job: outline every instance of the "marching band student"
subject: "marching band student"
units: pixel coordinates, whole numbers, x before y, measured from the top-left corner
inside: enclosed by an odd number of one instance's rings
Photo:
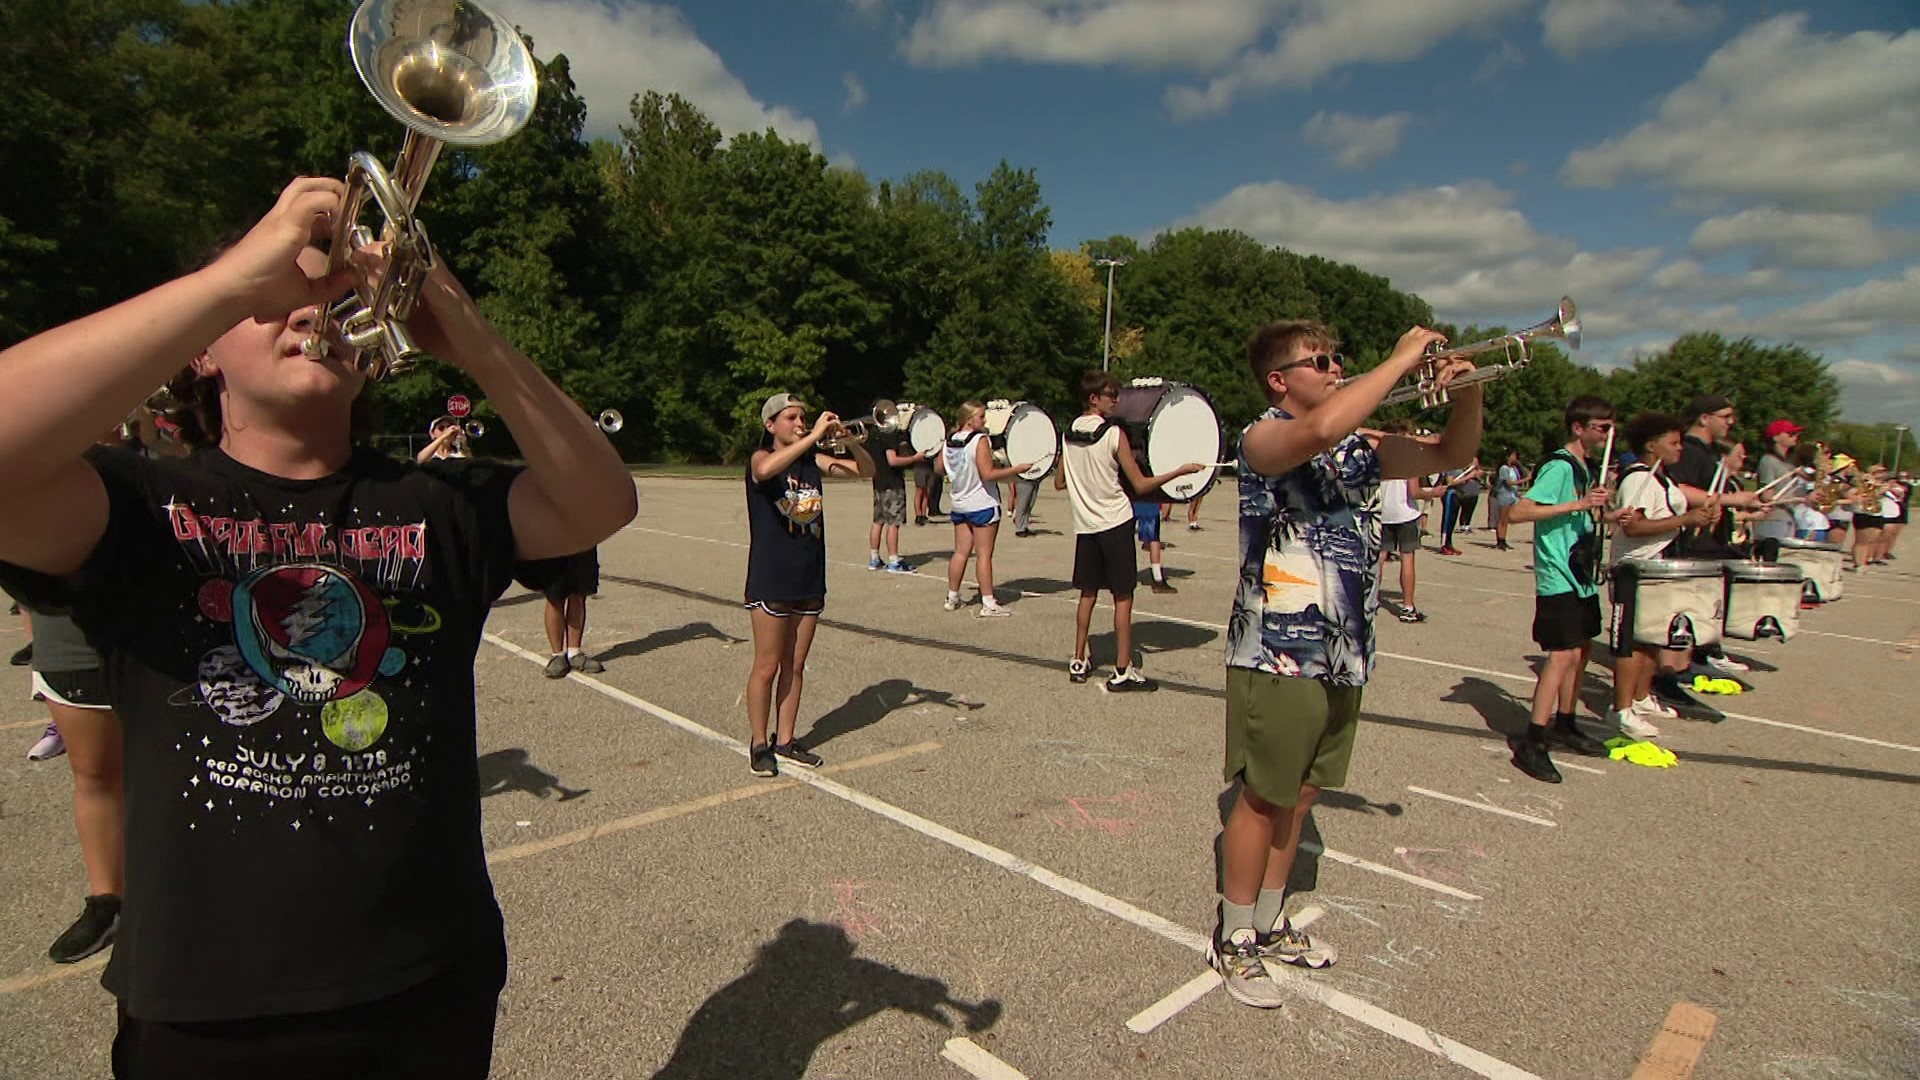
[[[1102,689],[1115,693],[1157,690],[1157,682],[1144,676],[1132,661],[1131,619],[1137,576],[1132,498],[1128,495],[1149,496],[1171,480],[1201,471],[1205,466],[1193,462],[1152,478],[1142,473],[1121,424],[1110,419],[1118,405],[1119,383],[1107,372],[1089,371],[1082,377],[1080,387],[1085,410],[1063,433],[1062,458],[1054,479],[1054,489],[1067,491],[1074,521],[1075,545],[1072,584],[1079,593],[1074,652],[1068,672],[1073,683],[1083,683],[1090,677],[1089,637],[1093,612],[1100,590],[1108,591],[1113,599],[1116,655],[1114,672]]]
[[[948,438],[941,457],[934,462],[937,474],[951,479],[950,516],[955,531],[954,550],[948,567],[948,592],[943,609],[953,611],[961,607],[960,589],[969,555],[977,555],[976,580],[981,606],[979,617],[1006,617],[1012,613],[998,603],[993,591],[993,555],[1002,509],[998,483],[1031,468],[1031,462],[994,467],[989,442],[985,435],[986,406],[976,401],[967,401],[959,408],[956,431]]]
[[[0,392],[37,405],[0,416],[1,579],[42,610],[66,610],[100,653],[122,719],[126,842],[125,908],[104,982],[119,1000],[114,1075],[336,1077],[378,1064],[397,1073],[476,1078],[487,1075],[507,951],[480,834],[473,669],[483,621],[519,559],[549,558],[596,544],[634,515],[633,480],[590,420],[489,325],[443,262],[427,273],[409,327],[426,351],[468,373],[515,432],[528,464],[402,463],[351,443],[351,411],[366,382],[343,340],[316,360],[301,350],[325,305],[353,284],[314,244],[341,208],[345,185],[332,178],[298,178],[247,235],[202,269],[0,352]],[[169,376],[183,401],[182,435],[203,448],[181,459],[89,448],[89,434],[117,423]],[[381,255],[372,247],[352,256],[377,277]]]
[[[1495,550],[1511,550],[1507,538],[1510,523],[1509,516],[1511,509],[1519,500],[1521,488],[1529,479],[1520,457],[1519,449],[1508,447],[1502,458],[1502,463],[1496,471],[1493,494],[1490,503],[1490,514],[1496,538]]]
[[[1556,784],[1563,781],[1548,752],[1549,742],[1588,756],[1606,756],[1605,744],[1580,730],[1575,723],[1579,686],[1594,638],[1603,630],[1596,580],[1599,569],[1599,538],[1595,532],[1594,510],[1605,512],[1610,492],[1595,481],[1591,456],[1601,451],[1613,426],[1613,406],[1601,398],[1586,394],[1572,400],[1564,412],[1569,441],[1540,465],[1526,494],[1510,508],[1507,518],[1512,524],[1534,523],[1536,598],[1532,638],[1546,653],[1533,694],[1531,721],[1525,736],[1508,736],[1513,764],[1534,779]]]
[[[1248,351],[1250,372],[1271,406],[1243,432],[1239,460],[1239,534],[1242,565],[1228,629],[1224,777],[1239,786],[1222,838],[1222,895],[1207,957],[1235,999],[1255,1007],[1276,1008],[1283,998],[1266,964],[1326,967],[1336,952],[1284,918],[1285,891],[1306,816],[1321,789],[1345,784],[1365,685],[1374,659],[1380,537],[1378,492],[1382,477],[1412,478],[1464,465],[1479,449],[1482,390],[1475,385],[1454,391],[1450,420],[1437,443],[1387,434],[1376,447],[1355,430],[1442,335],[1418,326],[1408,330],[1385,361],[1341,387],[1344,366],[1331,332],[1318,322],[1296,321],[1269,324],[1252,335]],[[1443,386],[1474,365],[1457,356],[1438,375]]]
[[[1754,540],[1788,538],[1794,536],[1794,515],[1791,507],[1785,504],[1789,496],[1797,493],[1799,486],[1790,480],[1782,484],[1782,478],[1795,471],[1792,459],[1804,429],[1790,420],[1782,418],[1768,424],[1764,432],[1769,446],[1757,464],[1757,481],[1762,489],[1776,491],[1775,508],[1764,517],[1754,522],[1750,533]]]
[[[468,458],[465,430],[459,422],[449,417],[441,417],[430,426],[431,441],[415,456],[416,463],[423,464],[434,460]]]
[[[1680,460],[1664,470],[1669,478],[1684,486],[1690,505],[1706,503],[1737,510],[1767,509],[1771,501],[1763,502],[1758,493],[1736,490],[1730,469],[1723,472],[1720,444],[1726,440],[1738,417],[1732,402],[1722,394],[1702,393],[1691,399],[1685,416],[1690,426],[1683,436]],[[1722,514],[1713,529],[1683,531],[1674,551],[1682,557],[1729,558],[1740,554],[1730,546],[1734,521],[1732,514]],[[1751,671],[1750,666],[1729,657],[1718,643],[1693,648],[1694,664],[1714,674],[1736,674]],[[1719,487],[1715,491],[1715,476],[1721,477]]]
[[[1171,594],[1179,591],[1166,581],[1163,563],[1163,545],[1161,537],[1162,524],[1168,514],[1163,513],[1163,504],[1157,499],[1135,499],[1131,502],[1140,547],[1149,553],[1150,589],[1157,594]]]
[[[870,546],[868,569],[900,573],[912,572],[899,557],[900,531],[906,520],[906,476],[901,470],[926,462],[930,455],[912,452],[906,444],[904,433],[882,429],[875,430],[869,455],[873,458],[873,513],[869,536]],[[882,563],[882,542],[887,559]],[[875,402],[876,414],[883,402]]]
[[[1381,565],[1378,577],[1385,578],[1385,564],[1391,556],[1398,556],[1399,565],[1398,577],[1401,595],[1396,615],[1402,623],[1426,622],[1427,616],[1417,608],[1415,596],[1416,580],[1416,559],[1420,546],[1422,511],[1416,504],[1444,491],[1446,485],[1427,485],[1422,477],[1383,479],[1380,485]],[[1413,424],[1403,419],[1394,419],[1385,425],[1383,434],[1411,437]]]
[[[575,670],[588,675],[605,672],[604,663],[584,651],[583,644],[588,598],[599,590],[599,563],[596,548],[570,556],[523,565],[517,569],[516,576],[526,585],[544,595],[543,623],[550,649],[550,656],[543,670],[547,678],[559,680]]]
[[[750,460],[745,480],[750,540],[744,605],[750,610],[755,656],[745,692],[750,728],[749,769],[757,777],[778,775],[778,759],[813,769],[823,761],[793,735],[803,690],[804,670],[826,596],[823,476],[829,473],[870,478],[875,466],[860,443],[848,443],[854,460],[836,458],[819,450],[819,443],[840,430],[838,415],[823,411],[809,428],[803,402],[789,393],[775,393],[764,402],[761,413],[765,434]],[[769,717],[778,708],[772,742],[768,739]]]
[[[915,498],[915,513],[914,522],[917,527],[926,525],[930,516],[938,515],[945,479],[935,473],[933,460],[939,456],[937,447],[914,464]]]
[[[1642,412],[1626,425],[1624,443],[1638,458],[1622,472],[1618,501],[1625,514],[1615,522],[1611,549],[1615,562],[1662,558],[1673,547],[1679,529],[1713,527],[1720,509],[1705,504],[1690,506],[1686,490],[1666,477],[1664,470],[1680,459],[1683,419],[1662,413]],[[1688,650],[1638,646],[1632,639],[1633,612],[1626,596],[1614,592],[1609,646],[1615,659],[1613,719],[1624,735],[1637,739],[1656,738],[1660,732],[1648,717],[1678,717],[1678,712],[1660,703],[1651,691],[1656,672],[1680,672],[1689,665]]]

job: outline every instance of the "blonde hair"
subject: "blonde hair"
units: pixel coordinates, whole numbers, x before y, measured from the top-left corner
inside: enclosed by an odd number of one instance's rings
[[[982,402],[975,400],[968,400],[960,406],[957,415],[958,426],[963,427],[968,424],[971,420],[985,412],[985,406]]]

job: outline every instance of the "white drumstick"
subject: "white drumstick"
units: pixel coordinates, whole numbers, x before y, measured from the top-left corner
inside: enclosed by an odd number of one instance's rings
[[[1597,481],[1600,486],[1605,486],[1615,437],[1615,429],[1610,426],[1607,436],[1603,457],[1597,477]]]

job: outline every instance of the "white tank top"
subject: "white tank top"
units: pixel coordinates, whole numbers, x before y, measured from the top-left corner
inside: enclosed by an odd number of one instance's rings
[[[955,435],[948,440],[943,449],[945,464],[949,479],[949,498],[951,511],[969,513],[998,508],[1001,502],[997,494],[988,490],[983,482],[976,466],[974,440],[986,437],[984,432],[977,431]]]

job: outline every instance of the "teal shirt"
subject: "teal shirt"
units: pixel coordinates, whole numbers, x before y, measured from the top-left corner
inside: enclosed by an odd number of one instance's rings
[[[1595,585],[1582,585],[1570,570],[1570,557],[1573,546],[1582,537],[1594,533],[1592,513],[1574,510],[1535,523],[1534,568],[1537,594],[1544,596],[1571,592],[1583,598],[1597,595]],[[1542,464],[1524,498],[1543,506],[1552,506],[1572,501],[1584,494],[1585,486],[1577,483],[1573,467],[1563,458],[1554,458]]]

